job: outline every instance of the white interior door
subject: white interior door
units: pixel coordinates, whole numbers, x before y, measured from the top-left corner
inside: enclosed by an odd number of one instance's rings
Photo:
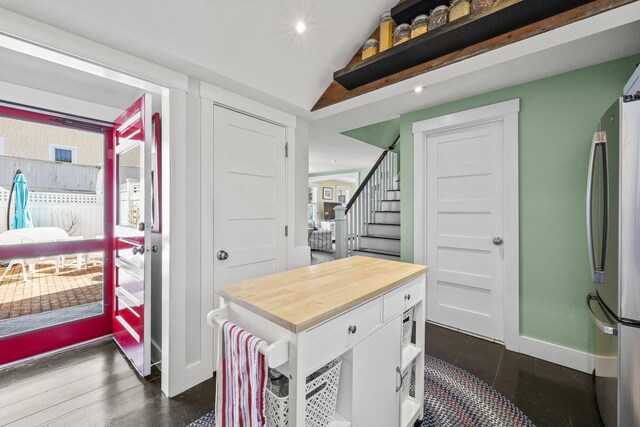
[[[504,310],[505,305],[504,252],[502,239],[504,235],[504,170],[503,121],[468,126],[427,135],[427,261],[431,268],[427,277],[427,316],[429,320],[504,342]]]
[[[285,156],[286,132],[284,127],[221,107],[214,106],[214,251],[216,255],[214,270],[214,286],[218,286],[285,270],[286,264],[286,181]]]

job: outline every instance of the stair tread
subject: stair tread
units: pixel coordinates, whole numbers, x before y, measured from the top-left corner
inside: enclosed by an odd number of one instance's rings
[[[396,252],[376,249],[361,248],[353,251],[358,252],[360,252],[371,253],[390,256],[395,256],[400,257],[400,254]]]
[[[368,235],[363,235],[360,237],[367,238],[374,238],[390,240],[401,240],[401,238],[400,237],[386,236],[371,234],[366,234]]]

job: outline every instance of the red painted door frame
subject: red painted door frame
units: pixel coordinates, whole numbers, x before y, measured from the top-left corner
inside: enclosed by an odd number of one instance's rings
[[[114,296],[113,235],[115,214],[114,159],[114,135],[113,128],[100,122],[101,131],[96,131],[105,135],[104,158],[105,162],[104,211],[104,239],[90,239],[78,241],[16,245],[0,245],[0,259],[9,259],[80,253],[103,252],[103,296],[104,310],[102,315],[63,324],[0,339],[0,365],[26,358],[110,334],[112,333],[113,300]],[[97,122],[87,119],[73,117],[35,109],[20,109],[0,105],[0,116],[57,126],[68,127],[90,131],[85,125],[95,126]]]

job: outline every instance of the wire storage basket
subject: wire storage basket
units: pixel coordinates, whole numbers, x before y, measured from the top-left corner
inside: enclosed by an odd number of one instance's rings
[[[415,381],[416,365],[416,361],[414,360],[409,367],[405,369],[402,373],[403,378],[401,392],[401,401],[405,401],[408,397],[415,397]]]
[[[413,333],[414,315],[414,307],[404,312],[402,319],[403,323],[402,345],[403,349],[407,347],[411,342],[412,337]]]
[[[305,389],[306,400],[305,405],[305,427],[327,427],[334,419],[336,407],[342,360],[341,358],[337,358],[322,368],[317,372],[307,377],[307,381]],[[267,427],[288,427],[288,423],[289,397],[277,397],[267,388],[265,401],[267,421]]]

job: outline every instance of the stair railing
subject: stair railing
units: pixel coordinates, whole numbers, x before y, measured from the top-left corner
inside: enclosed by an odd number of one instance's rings
[[[336,208],[336,258],[342,258],[350,255],[361,247],[361,238],[366,235],[367,224],[373,223],[375,218],[375,212],[383,210],[381,201],[385,199],[387,191],[395,189],[394,184],[396,175],[394,165],[396,164],[397,154],[393,152],[399,141],[399,135],[392,145],[383,151],[378,159],[347,204],[345,209],[344,216]],[[339,244],[337,239],[346,239],[346,245]],[[338,229],[345,225],[344,231]]]

